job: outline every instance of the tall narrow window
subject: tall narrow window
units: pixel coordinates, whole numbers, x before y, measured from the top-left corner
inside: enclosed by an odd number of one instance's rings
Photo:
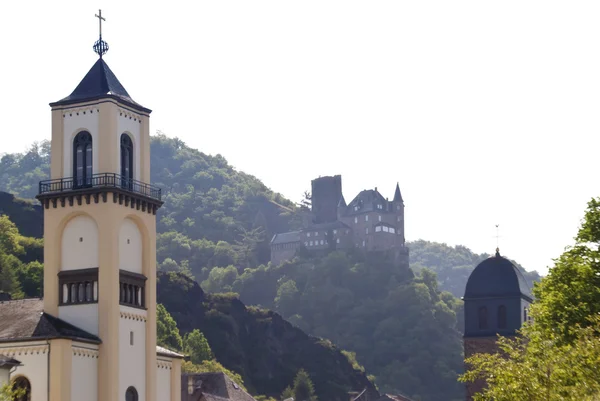
[[[526,322],[528,321],[527,310],[526,306],[525,308],[524,306],[523,313],[523,321]]]
[[[498,308],[498,317],[497,315],[498,323],[498,328],[501,329],[505,329],[507,326],[507,313],[506,306],[502,305],[501,304]]]
[[[124,132],[121,136],[121,175],[123,178],[123,186],[128,187],[131,189],[133,177],[133,143],[130,136]]]
[[[479,329],[486,329],[488,328],[487,317],[488,317],[487,308],[484,306],[479,308],[478,315],[478,323]]]
[[[76,135],[73,144],[73,175],[74,181],[73,185],[75,188],[80,187],[89,186],[92,184],[93,166],[93,158],[92,137],[89,132],[83,131]]]

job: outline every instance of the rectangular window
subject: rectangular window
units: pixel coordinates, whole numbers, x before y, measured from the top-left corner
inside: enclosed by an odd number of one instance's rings
[[[130,331],[130,345],[132,345],[133,347],[134,343],[134,332],[132,331]]]
[[[310,243],[310,246],[313,246],[313,241],[310,241],[309,245]]]
[[[340,239],[338,237],[336,240],[337,245],[338,244],[340,243]]]
[[[312,236],[311,235],[310,231],[309,233],[308,231],[306,235],[308,236],[306,237],[308,237]]]
[[[315,237],[318,236],[318,232],[316,232],[314,233]]]
[[[389,228],[387,226],[383,226],[383,231],[385,232],[389,232]]]
[[[365,215],[365,221],[368,221],[368,215]]]
[[[379,222],[381,222],[382,219],[380,214],[378,217]]]
[[[381,226],[376,226],[375,229],[376,232],[381,232]]]
[[[390,227],[389,230],[390,233],[395,234],[395,228]]]
[[[401,220],[400,216],[398,216],[397,219],[398,222],[402,221]]]
[[[362,244],[363,248],[365,246],[365,242],[363,239]]]
[[[358,219],[356,216],[354,220],[355,224],[357,224],[358,220]]]
[[[333,234],[337,234],[337,230],[333,230]]]
[[[324,245],[324,240],[320,240],[320,244],[323,245]]]
[[[367,226],[366,230],[366,234],[370,233],[369,232],[369,228]]]

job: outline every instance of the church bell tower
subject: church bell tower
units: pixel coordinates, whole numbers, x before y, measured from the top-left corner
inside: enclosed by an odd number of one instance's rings
[[[149,118],[151,111],[133,100],[102,57],[109,51],[100,28],[100,38],[93,47],[99,58],[70,95],[50,105],[52,116],[51,159],[51,179],[40,183],[38,197],[44,208],[44,311],[99,337],[101,341],[97,355],[97,382],[90,391],[98,394],[89,399],[106,401],[129,400],[156,401],[157,363],[156,334],[156,211],[162,205],[161,190],[150,184],[150,151]],[[67,359],[55,358],[51,368],[50,387],[51,400],[71,400],[66,383],[63,387],[52,375],[78,369]],[[101,25],[103,19],[100,12],[98,16]]]

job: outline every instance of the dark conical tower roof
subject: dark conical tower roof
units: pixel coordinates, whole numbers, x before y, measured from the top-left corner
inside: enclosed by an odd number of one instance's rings
[[[147,109],[135,102],[103,59],[99,58],[71,94],[57,102],[51,103],[50,106],[55,106],[66,105],[103,98],[113,98],[134,108],[140,111],[151,112],[151,110]]]
[[[396,187],[393,201],[396,202],[403,202],[402,196],[400,190],[399,184],[398,182]]]

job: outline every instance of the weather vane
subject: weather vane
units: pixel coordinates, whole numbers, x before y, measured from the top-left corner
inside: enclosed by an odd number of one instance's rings
[[[104,54],[106,54],[109,49],[108,43],[103,40],[102,37],[102,21],[106,21],[104,17],[102,17],[101,9],[100,11],[99,9],[99,13],[94,16],[99,19],[99,40],[95,42],[93,46],[93,50],[98,54],[101,59]]]
[[[497,244],[496,250],[496,254],[499,255],[499,237],[500,239],[499,230],[499,224],[497,224],[495,225],[496,229],[496,246]]]

